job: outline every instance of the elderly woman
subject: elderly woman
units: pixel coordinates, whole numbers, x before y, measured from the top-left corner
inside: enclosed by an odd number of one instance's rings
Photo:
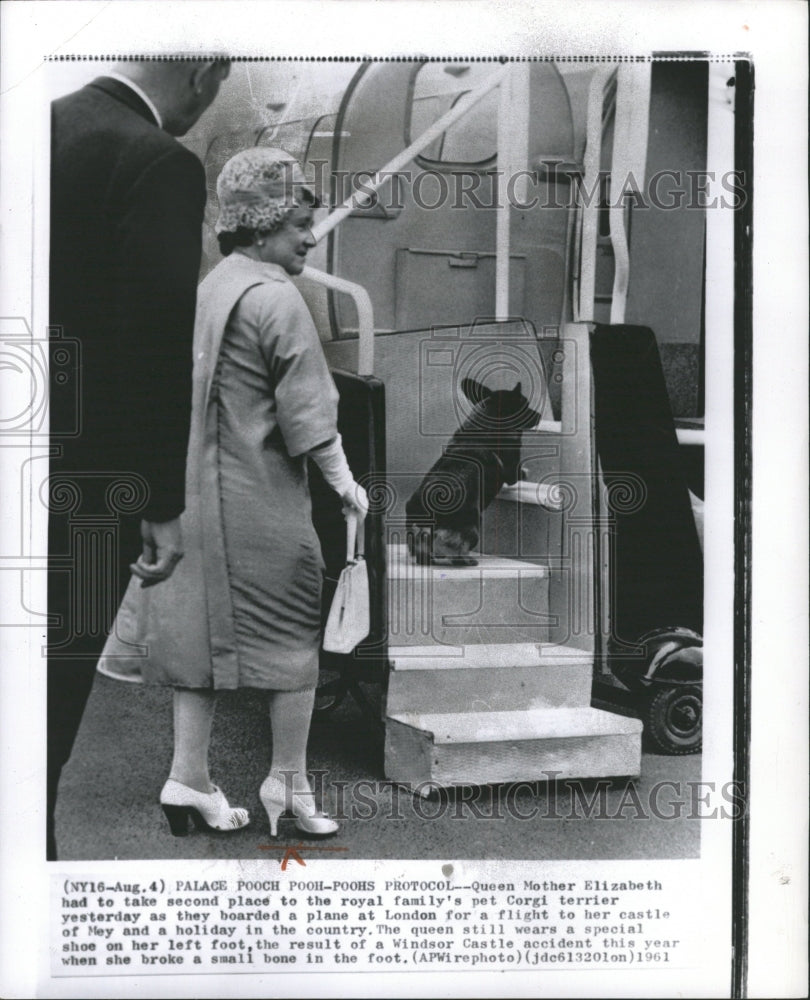
[[[241,152],[226,163],[217,182],[220,213],[216,228],[224,258],[199,287],[194,346],[194,394],[187,471],[187,504],[183,522],[186,555],[172,578],[156,588],[144,588],[133,578],[99,668],[119,677],[128,664],[138,663],[143,681],[174,685],[174,759],[160,799],[174,835],[186,834],[189,816],[216,830],[238,829],[249,822],[246,810],[230,806],[208,774],[208,753],[216,690],[250,687],[269,691],[273,765],[259,792],[274,836],[281,811],[291,807],[299,829],[314,835],[334,834],[338,824],[317,810],[306,774],[306,749],[318,672],[323,559],[312,521],[307,476],[307,456],[317,462],[328,484],[342,497],[345,515],[364,517],[368,500],[349,470],[337,429],[337,394],[309,311],[289,276],[299,274],[314,243],[310,229],[316,200],[298,164],[283,151],[259,147]]]

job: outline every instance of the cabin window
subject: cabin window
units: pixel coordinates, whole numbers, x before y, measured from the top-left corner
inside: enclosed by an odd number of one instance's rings
[[[302,162],[306,143],[309,137],[309,132],[303,119],[295,119],[267,125],[259,133],[255,145],[283,149],[300,162]]]
[[[213,185],[209,184],[215,189],[216,180],[222,168],[228,159],[245,149],[249,148],[256,144],[256,129],[239,129],[218,134],[211,140],[206,151],[204,164],[209,181],[213,180]]]
[[[304,159],[308,170],[308,175],[312,175],[317,195],[323,203],[327,203],[331,197],[329,174],[329,166],[332,162],[332,156],[337,114],[330,114],[319,117],[311,130]]]
[[[413,80],[410,113],[406,128],[405,143],[409,144],[458,103],[461,98],[481,83],[495,71],[491,64],[477,65],[426,63],[418,69]],[[497,128],[498,90],[494,89],[461,119],[451,126],[422,152],[419,158],[423,163],[444,164],[484,165],[493,160],[497,152]]]

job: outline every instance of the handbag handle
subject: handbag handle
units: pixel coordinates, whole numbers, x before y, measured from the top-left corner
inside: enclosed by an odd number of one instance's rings
[[[346,564],[352,564],[358,556],[364,556],[364,530],[357,530],[360,523],[360,518],[358,513],[354,511],[349,511],[346,516],[347,524],[347,543]]]

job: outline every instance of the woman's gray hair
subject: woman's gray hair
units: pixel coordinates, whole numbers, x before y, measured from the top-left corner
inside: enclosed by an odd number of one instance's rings
[[[219,216],[215,226],[216,233],[234,233],[240,229],[270,233],[282,227],[295,208],[305,205],[317,206],[318,202],[314,190],[307,182],[303,171],[295,159],[283,150],[264,147],[253,147],[236,154],[225,164],[217,180],[217,192],[219,203]]]

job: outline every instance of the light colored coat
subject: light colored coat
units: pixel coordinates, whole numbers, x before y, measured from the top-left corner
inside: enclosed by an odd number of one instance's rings
[[[304,454],[336,434],[337,396],[312,320],[297,290],[281,269],[234,254],[216,267],[200,286],[195,329],[192,418],[186,472],[186,508],[182,518],[185,555],[168,581],[146,589],[133,577],[99,663],[99,671],[115,678],[186,687],[236,688],[244,685],[286,690],[313,684],[317,676],[319,613],[321,556],[311,521]],[[246,436],[235,443],[245,451],[248,482],[257,484],[248,491],[241,532],[238,553],[227,550],[225,536],[232,513],[223,520],[223,471],[219,451],[223,429],[217,370],[225,329],[253,302],[276,303],[275,312],[254,308],[250,315],[261,319],[258,338],[251,390],[232,384],[234,406],[240,406],[249,392],[261,403],[254,418],[241,417]],[[246,573],[249,589],[258,577],[257,593],[268,586],[285,597],[285,588],[304,609],[306,627],[289,631],[301,633],[301,641],[262,636],[259,622],[258,653],[239,634],[238,605],[245,597],[231,585],[240,572]],[[273,564],[281,541],[290,534],[301,539],[302,556]],[[274,400],[272,391],[259,396],[265,376],[269,386],[282,386]],[[277,664],[266,677],[262,671],[262,660]],[[258,286],[268,286],[258,294],[247,294]],[[259,617],[267,610],[257,606]]]

